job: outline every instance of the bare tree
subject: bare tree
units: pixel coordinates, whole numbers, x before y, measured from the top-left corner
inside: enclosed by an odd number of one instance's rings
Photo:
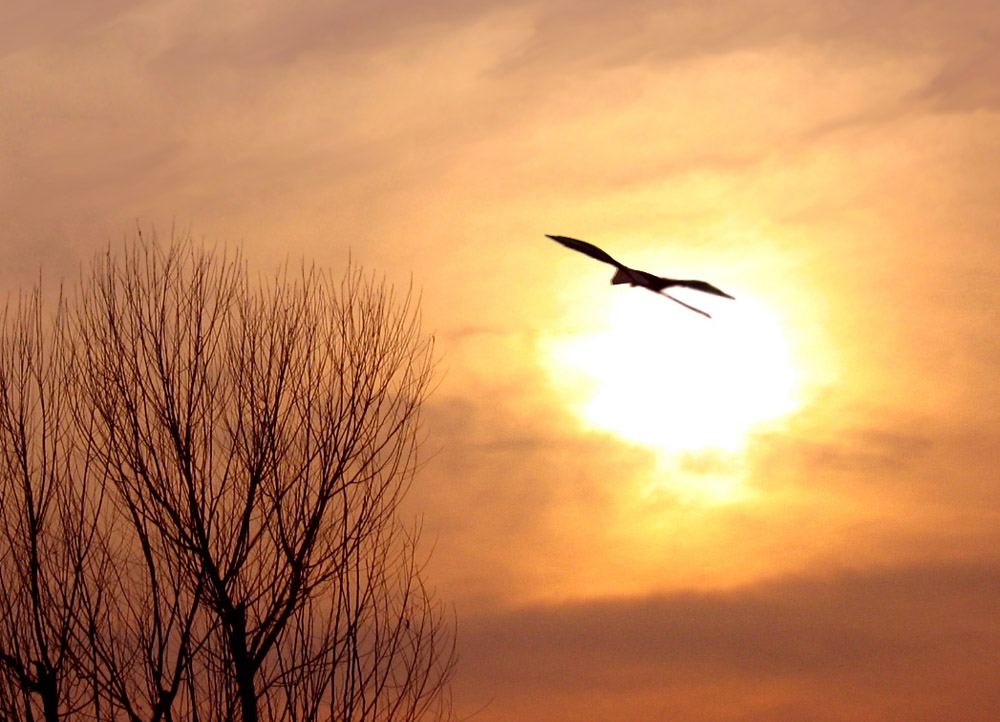
[[[182,240],[164,247],[140,238],[120,255],[104,254],[81,289],[64,332],[72,355],[74,445],[107,484],[108,500],[93,525],[91,557],[79,566],[85,583],[62,643],[78,677],[90,683],[96,717],[137,720],[417,720],[449,716],[447,688],[455,662],[452,631],[442,607],[423,584],[417,556],[417,529],[406,527],[397,510],[417,467],[420,410],[432,371],[432,341],[422,334],[412,294],[397,298],[386,285],[352,267],[340,283],[314,268],[253,284],[240,256],[211,253]]]
[[[0,715],[4,719],[57,721],[62,714],[81,713],[94,703],[86,673],[78,666],[81,601],[86,590],[90,552],[98,537],[96,521],[100,506],[102,482],[88,462],[91,452],[86,434],[77,434],[73,418],[80,389],[73,371],[72,344],[67,342],[67,316],[62,297],[50,318],[43,313],[40,289],[5,307],[0,342]]]

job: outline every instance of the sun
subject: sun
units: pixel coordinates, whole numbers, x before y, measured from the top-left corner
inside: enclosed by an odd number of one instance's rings
[[[689,452],[705,450],[741,451],[754,431],[798,409],[799,377],[777,316],[761,304],[748,299],[711,304],[712,319],[703,318],[650,293],[631,292],[613,299],[602,327],[558,338],[548,344],[546,363],[586,428],[606,431],[664,453]]]

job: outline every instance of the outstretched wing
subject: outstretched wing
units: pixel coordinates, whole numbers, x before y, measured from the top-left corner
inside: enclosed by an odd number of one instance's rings
[[[624,273],[615,275],[618,279],[620,275],[620,280],[612,282],[632,282],[636,285],[641,285],[660,293],[664,288],[683,287],[735,300],[733,296],[704,281],[694,280],[675,279],[657,276],[647,272],[631,269],[627,278]]]
[[[716,295],[735,300],[735,298],[729,294],[724,292],[718,288],[704,281],[696,280],[673,280],[671,285],[684,287]]]
[[[614,266],[618,268],[624,268],[626,267],[601,249],[594,245],[577,239],[562,236],[545,234],[551,239],[570,249],[575,250],[595,259]]]

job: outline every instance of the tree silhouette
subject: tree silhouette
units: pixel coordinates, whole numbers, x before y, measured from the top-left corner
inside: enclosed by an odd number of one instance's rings
[[[0,341],[0,718],[14,720],[33,720],[37,715],[48,722],[56,722],[64,712],[80,713],[95,701],[86,674],[75,661],[85,654],[78,644],[83,634],[81,614],[90,571],[87,567],[99,540],[97,523],[104,478],[86,461],[93,451],[87,434],[76,433],[79,388],[73,369],[73,344],[68,331],[66,307],[62,299],[49,317],[43,311],[40,288],[4,308]]]
[[[60,650],[70,667],[57,704],[64,715],[77,708],[106,720],[415,720],[448,716],[448,686],[455,660],[451,629],[442,607],[422,582],[416,547],[418,529],[404,525],[398,509],[417,465],[420,409],[432,371],[432,341],[421,334],[413,296],[396,297],[391,289],[354,267],[339,282],[312,267],[253,284],[240,255],[207,252],[182,239],[164,247],[141,237],[119,256],[108,252],[96,262],[55,337],[68,360],[64,384],[71,389],[69,444],[77,455],[60,481],[83,529],[56,537],[55,559],[83,559],[75,568],[81,591],[71,602]],[[6,687],[20,693],[29,712],[43,696],[15,664],[0,665]],[[48,615],[51,604],[17,581],[19,592]],[[81,468],[100,481],[100,494],[75,481]],[[12,550],[24,533],[14,526],[7,534]],[[84,705],[76,699],[84,686],[91,692]],[[14,646],[0,637],[0,655]],[[32,651],[23,661],[45,660]],[[69,544],[74,535],[92,542]]]

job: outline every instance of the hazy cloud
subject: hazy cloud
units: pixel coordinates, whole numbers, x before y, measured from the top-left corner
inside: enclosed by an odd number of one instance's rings
[[[464,690],[470,699],[488,697],[490,688],[514,690],[519,705],[527,705],[542,689],[564,691],[570,717],[583,718],[593,699],[606,695],[653,694],[666,706],[693,687],[710,686],[715,697],[730,699],[734,709],[715,718],[696,708],[674,711],[685,719],[742,720],[768,690],[779,690],[755,719],[769,719],[767,713],[783,712],[796,719],[832,720],[862,719],[874,709],[897,709],[885,719],[989,720],[1000,698],[1000,605],[995,590],[1000,582],[1000,563],[892,568],[862,572],[832,572],[821,578],[792,577],[721,592],[660,595],[641,598],[607,599],[519,609],[500,615],[466,620],[463,629]],[[483,719],[510,719],[509,706],[498,701]],[[837,690],[819,706],[814,696],[823,690]]]
[[[38,44],[72,43],[79,38],[119,17],[135,7],[135,3],[128,0],[88,0],[88,2],[67,4],[58,0],[39,0],[31,3],[4,3],[0,8],[0,58]]]

